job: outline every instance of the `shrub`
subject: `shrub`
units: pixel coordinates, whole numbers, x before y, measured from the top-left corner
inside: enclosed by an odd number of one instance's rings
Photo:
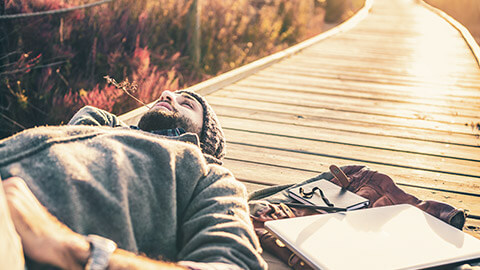
[[[22,129],[37,125],[65,123],[81,106],[91,105],[120,114],[140,105],[119,90],[106,84],[105,75],[121,80],[126,78],[137,83],[140,89],[134,94],[144,102],[152,102],[165,89],[176,90],[196,83],[207,78],[237,67],[274,52],[321,32],[324,11],[318,1],[294,0],[203,0],[201,18],[201,48],[202,60],[198,67],[193,65],[187,45],[191,37],[191,32],[188,28],[188,11],[193,0],[178,1],[174,0],[117,0],[108,4],[61,14],[0,21],[1,70],[0,75],[0,137],[5,137]],[[6,0],[5,14],[27,13],[71,7],[84,4],[86,0]]]

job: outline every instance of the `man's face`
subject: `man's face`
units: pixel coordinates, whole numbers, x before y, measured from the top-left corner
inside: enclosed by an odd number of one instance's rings
[[[169,91],[164,91],[159,99],[148,112],[143,115],[138,125],[140,129],[147,131],[177,128],[182,128],[186,131],[194,133],[200,136],[203,125],[203,107],[195,98],[186,93],[177,93]]]

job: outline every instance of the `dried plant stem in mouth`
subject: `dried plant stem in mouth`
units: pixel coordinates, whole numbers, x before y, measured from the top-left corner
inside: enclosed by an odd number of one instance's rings
[[[114,85],[117,89],[121,89],[123,91],[129,96],[149,109],[151,108],[146,104],[134,96],[133,95],[132,93],[136,92],[138,88],[138,86],[135,82],[129,83],[128,78],[119,83],[114,79],[107,75],[103,77],[107,80],[108,85],[109,84],[110,84]]]

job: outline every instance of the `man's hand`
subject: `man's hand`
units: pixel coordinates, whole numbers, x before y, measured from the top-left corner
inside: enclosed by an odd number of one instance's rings
[[[0,183],[0,252],[0,256],[1,268],[9,269],[13,269],[17,270],[24,269],[24,259],[23,250],[20,238],[16,231],[9,212],[7,202],[5,198],[5,193]]]
[[[25,254],[35,261],[56,266],[65,269],[83,269],[88,259],[90,252],[90,246],[83,236],[74,232],[48,212],[48,211],[37,199],[28,187],[23,179],[16,177],[12,177],[2,182],[5,193],[7,202],[15,228],[20,236],[24,249]],[[108,269],[186,269],[175,264],[152,260],[148,258],[136,255],[121,249],[117,249],[110,259],[109,265]]]
[[[4,188],[7,202],[14,225],[21,239],[25,254],[32,259],[41,263],[50,264],[65,269],[82,269],[88,259],[89,251],[89,243],[80,235],[72,231],[66,226],[60,222],[52,215],[47,210],[37,199],[22,179],[18,177],[12,177],[2,182]]]

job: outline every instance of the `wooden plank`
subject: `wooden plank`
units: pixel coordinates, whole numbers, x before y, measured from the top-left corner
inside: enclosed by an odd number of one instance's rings
[[[309,92],[339,96],[348,96],[380,101],[389,101],[415,104],[436,106],[448,109],[476,111],[480,105],[478,103],[478,98],[465,98],[448,95],[456,89],[429,86],[415,87],[410,87],[394,86],[386,84],[377,84],[369,82],[350,81],[339,78],[311,78],[286,74],[281,75],[269,74],[269,77],[258,75],[253,76],[246,80],[238,82],[234,85],[247,86],[252,88],[267,89],[274,89],[294,91]]]
[[[415,36],[402,37],[394,36],[373,35],[361,34],[354,31],[350,31],[342,35],[336,36],[334,39],[335,42],[354,42],[360,46],[390,47],[395,49],[410,48],[415,49],[418,45],[418,41],[427,42],[431,42],[431,41],[423,39],[426,35],[426,34]],[[459,36],[459,39],[455,39],[451,40],[445,38],[441,39],[447,44],[454,46],[461,49],[461,51],[456,53],[454,49],[449,49],[452,47],[445,47],[444,46],[442,50],[461,55],[468,53],[468,48],[466,45],[464,40]],[[439,37],[430,35],[432,37],[437,41]],[[379,41],[384,41],[381,43],[374,44]]]
[[[480,73],[474,78],[465,78],[461,75],[448,73],[447,70],[441,71],[428,79],[419,75],[416,69],[403,65],[402,69],[395,72],[384,69],[386,65],[382,65],[382,70],[371,66],[372,62],[357,61],[356,63],[361,63],[361,66],[347,65],[333,65],[326,61],[311,61],[312,57],[306,57],[304,62],[300,62],[304,59],[295,58],[295,66],[287,65],[286,61],[284,65],[277,65],[268,70],[270,72],[284,74],[298,74],[302,76],[317,77],[321,77],[327,74],[338,74],[347,75],[357,81],[360,75],[366,79],[379,80],[394,80],[400,83],[408,85],[414,84],[427,83],[434,85],[445,85],[459,87],[469,87],[462,91],[469,94],[477,94],[480,82]],[[458,71],[464,74],[469,74],[465,71]],[[467,90],[473,88],[473,92]],[[336,68],[331,68],[332,66]]]
[[[367,36],[378,35],[385,37],[392,38],[413,37],[420,38],[425,35],[425,31],[421,29],[416,29],[411,26],[413,25],[408,25],[405,27],[394,27],[398,24],[387,24],[386,26],[378,25],[374,25],[365,20],[363,23],[345,34],[355,34],[360,36],[365,35]],[[461,44],[462,39],[459,39],[459,33],[453,29],[447,28],[450,30],[445,33],[442,33],[444,37],[449,37]]]
[[[397,65],[402,64],[407,67],[419,63],[415,63],[417,59],[427,56],[431,58],[425,48],[417,47],[403,47],[393,48],[390,46],[377,46],[373,47],[369,44],[357,44],[357,47],[353,48],[351,55],[348,55],[348,43],[358,43],[354,40],[344,41],[331,40],[330,44],[326,43],[310,48],[303,53],[295,56],[300,60],[308,61],[307,57],[313,57],[318,61],[329,61],[337,60],[341,62],[354,61],[361,61],[364,63],[377,63]],[[471,55],[467,52],[460,54],[454,54],[445,50],[442,55],[435,59],[429,61],[440,63],[447,63],[453,65],[443,69],[452,69],[452,71],[458,71],[458,69],[466,70],[471,67],[473,73],[474,69],[475,60],[471,59]],[[429,71],[435,71],[443,67],[439,66]],[[343,59],[342,56],[348,56]]]
[[[442,90],[452,87],[460,92],[454,94],[460,96],[465,96],[472,95],[478,97],[478,87],[480,80],[480,73],[474,73],[471,68],[452,68],[449,70],[441,70],[435,73],[428,71],[419,71],[422,66],[411,66],[407,64],[390,64],[363,61],[343,60],[332,59],[331,62],[327,59],[312,61],[311,58],[287,60],[292,62],[285,62],[285,65],[276,65],[274,69],[270,69],[270,72],[276,72],[282,74],[297,74],[304,77],[321,78],[330,78],[332,74],[343,75],[348,75],[349,77],[342,76],[343,80],[350,78],[351,81],[363,81],[357,78],[360,75],[365,74],[365,79],[372,78],[372,82],[398,79],[398,83],[390,84],[393,86],[402,86],[402,88],[410,87],[420,85],[440,86]],[[451,88],[447,90],[453,92]],[[447,62],[442,64],[448,65]],[[345,58],[348,56],[341,56]]]
[[[424,23],[414,19],[408,23],[403,16],[396,18],[390,18],[389,23],[383,24],[376,24],[377,19],[383,20],[382,15],[377,13],[365,20],[360,24],[348,33],[354,32],[358,33],[367,32],[371,34],[377,33],[382,36],[385,35],[389,35],[389,33],[394,33],[394,35],[405,33],[409,36],[415,36],[420,37],[426,34],[427,29],[418,27],[418,23]],[[449,26],[441,19],[436,21],[441,24],[444,31],[440,34],[447,39],[463,40],[462,39],[457,30]],[[379,32],[374,31],[378,28]],[[393,32],[389,32],[390,29]]]
[[[349,43],[355,43],[360,48],[375,48],[375,50],[381,50],[398,51],[402,53],[404,57],[410,57],[415,56],[419,57],[419,55],[414,52],[423,52],[427,53],[424,48],[418,46],[418,39],[409,44],[404,40],[401,39],[388,41],[383,37],[375,39],[364,39],[359,37],[357,38],[351,35],[346,35],[339,38],[322,44],[315,48],[312,48],[312,51],[317,49],[320,54],[322,52],[321,48],[328,46],[337,45],[337,48],[334,47],[337,52],[344,51],[344,48],[347,48]],[[471,52],[467,50],[469,48],[464,45],[452,44],[452,48],[454,46],[461,51],[460,53],[453,50],[445,50],[441,52],[443,54],[437,60],[449,61],[459,66],[464,65],[468,65],[473,60],[468,58]],[[453,58],[458,58],[458,61],[453,61]],[[389,59],[381,59],[385,61]],[[381,45],[376,45],[380,42]],[[355,58],[355,55],[351,56]]]
[[[353,40],[332,39],[315,45],[307,49],[297,56],[315,56],[321,58],[338,58],[343,55],[348,55],[350,58],[340,60],[356,59],[356,56],[369,56],[388,57],[392,60],[410,60],[414,61],[419,59],[418,54],[413,54],[411,53],[421,51],[418,47],[412,46],[403,46],[399,47],[385,46],[372,46],[372,44],[361,44],[362,40],[355,41]],[[474,61],[468,53],[463,50],[455,50],[453,51],[446,51],[444,55],[441,56],[442,59],[451,60],[454,65],[470,64]],[[355,42],[356,46],[350,46],[351,42]],[[350,48],[350,56],[349,54],[349,50]]]
[[[345,112],[339,113],[335,111],[323,108],[308,108],[286,104],[278,104],[266,102],[250,100],[235,100],[218,96],[218,94],[209,96],[209,102],[216,105],[219,104],[227,105],[233,107],[249,109],[253,111],[267,111],[279,113],[286,112],[294,112],[299,115],[313,119],[317,119],[321,117],[326,117],[336,119],[341,119],[347,121],[351,121],[355,119],[356,123],[375,123],[380,129],[392,126],[414,128],[422,130],[426,130],[435,131],[439,133],[465,135],[475,138],[470,127],[463,125],[452,125],[419,119],[407,119],[395,118],[378,115],[367,114],[356,112]]]
[[[330,107],[335,106],[334,109],[339,110],[353,110],[367,111],[371,110],[378,114],[379,113],[386,115],[395,115],[395,117],[411,118],[441,120],[450,122],[452,121],[464,124],[476,120],[480,118],[477,112],[473,109],[456,109],[419,103],[414,104],[406,102],[399,102],[393,99],[382,99],[381,102],[377,99],[362,98],[353,94],[349,94],[348,91],[339,91],[337,95],[333,90],[322,91],[322,93],[306,90],[302,91],[298,87],[296,91],[281,89],[281,87],[275,88],[261,88],[251,87],[237,84],[224,88],[223,91],[216,94],[218,96],[224,96],[231,93],[237,95],[243,95],[264,96],[256,98],[260,100],[265,99],[265,95],[272,94],[280,99],[288,97],[292,100],[299,100],[296,102],[305,102],[312,105],[318,104],[318,107]],[[245,97],[244,99],[254,99]]]
[[[409,60],[414,61],[422,56],[418,54],[424,51],[417,47],[403,46],[373,46],[375,42],[366,43],[365,41],[359,41],[352,39],[346,39],[342,40],[334,40],[330,42],[331,44],[325,43],[307,51],[307,55],[310,54],[320,56],[318,59],[338,59],[341,55],[345,54],[349,43],[353,43],[357,44],[356,50],[361,52],[359,55],[353,54],[348,57],[357,60],[366,60],[368,57],[379,56],[376,62],[382,63],[397,64],[401,61]],[[460,67],[475,68],[475,63],[469,57],[470,55],[466,52],[459,54],[455,54],[448,52],[444,52],[445,55],[440,56],[437,60],[445,61],[453,65],[454,69]],[[386,56],[391,54],[391,58]],[[394,51],[398,54],[393,55]],[[365,51],[360,49],[365,48]],[[381,40],[376,42],[382,42]],[[415,64],[413,61],[411,64]]]
[[[480,115],[473,116],[469,117],[452,114],[446,114],[442,111],[438,109],[432,110],[420,110],[415,106],[405,106],[402,108],[396,104],[389,105],[387,101],[378,106],[378,102],[367,100],[345,97],[341,99],[334,97],[305,92],[299,92],[263,89],[261,92],[255,89],[248,87],[241,87],[231,86],[216,94],[215,96],[226,97],[236,99],[260,101],[282,104],[287,104],[309,108],[321,108],[339,112],[353,112],[407,119],[420,119],[452,125],[458,125],[465,126],[465,123],[480,121]]]
[[[295,126],[304,127],[311,127],[319,129],[343,131],[352,133],[352,137],[361,134],[375,134],[386,137],[385,140],[389,139],[388,137],[449,144],[450,145],[473,146],[480,146],[480,139],[476,136],[458,134],[453,135],[446,133],[441,133],[434,131],[387,125],[380,126],[372,124],[356,121],[352,125],[352,121],[348,119],[339,119],[324,117],[309,117],[300,115],[293,111],[283,112],[274,112],[266,110],[229,106],[224,106],[219,104],[215,104],[215,109],[218,115],[239,118],[247,118],[269,122],[278,123],[289,123]]]
[[[240,180],[241,179],[236,179],[239,180],[245,186],[247,190],[248,195],[249,194],[255,191],[266,188],[271,187],[271,185],[267,185],[255,183],[252,183]]]
[[[289,151],[278,149],[267,148],[260,146],[230,143],[228,147],[227,159],[252,164],[253,168],[257,168],[257,170],[251,170],[259,174],[259,178],[266,177],[262,184],[288,184],[294,175],[301,173],[312,174],[328,171],[328,167],[332,164],[340,166],[356,164],[364,165],[387,174],[398,183],[411,186],[422,187],[433,190],[449,191],[455,193],[474,196],[478,196],[480,183],[477,178],[473,178],[459,175],[448,174],[411,168],[405,168],[387,165],[356,161],[348,157],[341,157],[330,155],[317,155],[299,152]],[[273,177],[274,170],[264,174],[265,167],[256,167],[262,164],[276,168],[286,175],[286,177]]]
[[[311,48],[300,56],[305,56],[316,57],[315,61],[348,63],[348,62],[359,65],[388,66],[396,67],[399,63],[408,64],[414,64],[419,57],[421,52],[412,48],[401,48],[381,47],[361,46],[358,44],[355,48],[351,48],[350,56],[348,53],[348,43],[344,41],[340,42],[333,42],[333,40],[329,46],[324,46],[316,48]],[[477,65],[472,59],[470,55],[464,53],[460,55],[451,55],[447,54],[442,56],[442,60],[451,64],[452,72],[455,74],[462,70],[475,73]],[[359,59],[363,59],[367,57],[376,57],[381,61],[371,62],[359,61]]]
[[[416,59],[420,58],[421,50],[414,46],[401,46],[397,45],[381,46],[375,46],[375,43],[382,42],[382,40],[368,42],[354,39],[343,38],[341,39],[337,39],[330,41],[331,44],[324,43],[316,48],[312,48],[310,51],[317,50],[321,53],[324,47],[326,52],[330,46],[330,51],[335,51],[338,53],[344,52],[348,48],[347,44],[352,43],[356,43],[357,49],[365,48],[367,53],[370,50],[378,52],[392,52],[397,51],[399,55],[394,56],[390,59],[380,59],[385,63],[396,64],[395,60],[402,59],[410,59],[414,61],[416,60],[412,56],[416,56]],[[439,59],[450,62],[455,67],[463,67],[474,68],[477,66],[474,60],[470,59],[471,55],[467,52],[464,51],[463,53],[459,54],[448,52],[443,52],[442,56]],[[325,59],[332,58],[338,58],[333,52],[329,58],[327,53],[324,57]],[[355,53],[349,57],[356,59]],[[458,60],[453,61],[452,58],[454,59],[458,58]]]
[[[255,184],[265,186],[281,185],[294,183],[315,177],[320,172],[314,171],[308,171],[291,168],[287,166],[273,166],[270,164],[265,164],[254,162],[245,162],[245,160],[235,159],[236,155],[233,157],[227,157],[224,161],[224,166],[232,171],[236,179],[245,183]],[[263,172],[260,174],[257,172]]]
[[[235,117],[222,116],[220,119],[222,127],[229,130],[237,130],[254,133],[263,134],[273,134],[288,137],[304,138],[306,140],[322,141],[340,144],[355,145],[371,149],[372,152],[376,149],[386,149],[398,152],[407,152],[419,155],[435,156],[443,158],[448,158],[468,160],[476,162],[480,162],[480,148],[464,146],[443,144],[434,142],[417,141],[401,138],[391,138],[387,139],[383,136],[376,134],[352,134],[351,132],[343,130],[331,130],[300,126],[293,126],[288,123],[280,123],[268,122],[250,119],[244,119]],[[232,139],[227,137],[228,140]]]
[[[431,77],[430,79],[430,75],[422,80],[421,74],[419,79],[415,79],[413,78],[409,80],[405,79],[401,79],[395,76],[381,75],[376,74],[372,75],[365,74],[361,75],[350,72],[343,72],[335,71],[331,72],[316,73],[316,77],[327,78],[341,78],[342,80],[346,80],[364,82],[374,83],[379,84],[400,85],[413,87],[418,86],[426,86],[424,85],[434,86],[459,88],[472,89],[478,89],[478,84],[472,83],[461,82],[450,80],[445,82],[441,81],[437,81],[439,77],[442,73],[437,74]],[[280,74],[274,71],[264,70],[266,71],[259,72],[258,75],[272,76],[285,75],[291,75],[289,74]],[[302,74],[295,74],[295,76],[302,77]],[[296,69],[289,69],[294,73]],[[311,75],[303,77],[312,77]],[[444,73],[445,76],[449,74]],[[319,70],[321,71],[321,67]]]
[[[465,176],[473,179],[471,181],[480,182],[480,167],[478,161],[462,160],[444,157],[424,155],[420,155],[408,152],[394,151],[380,148],[374,149],[364,147],[357,145],[350,145],[325,141],[320,141],[306,140],[302,138],[280,136],[276,135],[255,133],[226,129],[225,134],[231,144],[254,145],[258,147],[267,148],[296,153],[303,153],[321,158],[326,157],[349,160],[359,163],[370,163],[405,168],[409,168],[445,174]]]
[[[415,47],[418,43],[419,39],[421,39],[426,36],[427,33],[423,32],[417,33],[406,31],[397,31],[393,28],[385,28],[384,32],[385,31],[391,30],[391,33],[387,35],[382,35],[378,33],[374,33],[375,28],[369,28],[373,30],[369,32],[363,32],[354,30],[348,32],[343,35],[334,38],[338,40],[348,39],[352,39],[359,40],[365,43],[381,40],[385,42],[377,45],[378,46],[408,46]],[[459,52],[466,51],[464,49],[468,48],[463,40],[459,34],[453,34],[448,38],[449,35],[435,35],[434,33],[429,35],[430,37],[435,38],[441,37],[440,38],[451,46],[445,47],[441,47],[442,43],[439,47],[444,49],[442,50],[454,52],[455,50],[455,46],[462,50]],[[396,35],[400,32],[401,33],[407,33],[407,35]],[[432,42],[430,41],[424,41],[427,42]]]
[[[298,83],[308,83],[318,87],[329,87],[330,84],[337,85],[339,84],[350,85],[353,91],[357,85],[364,91],[368,89],[373,89],[370,91],[387,90],[386,95],[391,92],[405,95],[410,94],[425,95],[421,92],[435,93],[437,95],[431,97],[434,100],[444,100],[446,95],[455,98],[451,101],[457,101],[456,99],[465,97],[478,98],[478,91],[479,87],[464,87],[453,84],[454,77],[446,77],[445,84],[433,84],[427,81],[431,79],[426,78],[423,84],[414,85],[400,84],[392,84],[363,80],[347,79],[342,76],[340,69],[337,74],[324,74],[321,72],[315,72],[321,65],[321,63],[313,63],[311,64],[303,63],[302,66],[296,66],[286,65],[286,67],[282,68],[282,72],[268,72],[266,71],[260,72],[248,78],[245,82],[248,82],[253,79],[263,78],[261,77],[279,79],[280,81],[285,80],[294,80]],[[309,70],[313,71],[309,74],[305,74]],[[361,68],[368,68],[368,66],[358,67]],[[423,75],[417,75],[420,77]]]
[[[309,68],[313,69],[320,68],[331,65],[345,68],[349,68],[364,72],[368,72],[370,70],[359,70],[358,67],[370,67],[374,68],[378,71],[383,71],[391,73],[414,76],[418,76],[418,74],[408,71],[416,71],[414,61],[419,58],[421,52],[404,55],[390,49],[386,49],[376,48],[375,51],[368,51],[368,48],[359,47],[349,52],[345,50],[338,50],[343,46],[339,44],[336,49],[314,51],[313,48],[293,57],[285,59],[281,64],[275,66],[287,67],[292,66],[303,68]],[[450,71],[447,76],[469,79],[479,81],[480,73],[477,69],[462,65],[457,66],[449,66],[448,70]],[[441,59],[438,59],[437,61],[454,65],[458,63],[458,60],[453,61],[452,58],[459,58],[457,57],[449,58],[445,56]],[[378,63],[379,59],[393,62],[389,66],[382,62]],[[472,59],[465,57],[469,64],[474,64]],[[368,58],[374,59],[377,61],[361,61]],[[437,71],[443,71],[440,69]]]

